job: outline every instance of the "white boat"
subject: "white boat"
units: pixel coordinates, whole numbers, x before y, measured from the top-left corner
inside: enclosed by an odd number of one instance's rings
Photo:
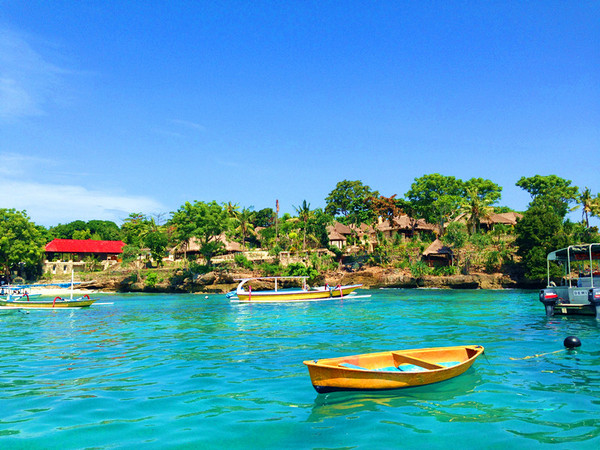
[[[323,300],[341,298],[353,294],[356,289],[362,287],[362,284],[349,285],[338,285],[334,287],[327,285],[314,288],[310,288],[306,282],[309,277],[303,276],[283,276],[281,277],[261,277],[241,279],[236,289],[235,294],[236,300],[240,302],[282,302]],[[292,280],[301,281],[302,288],[281,289],[283,280]],[[275,288],[271,290],[258,290],[252,288],[252,282],[257,282],[261,284],[265,282],[272,282]],[[235,298],[230,294],[226,295],[230,298]]]
[[[574,245],[551,252],[547,256],[547,287],[540,291],[539,299],[545,306],[547,316],[560,315],[596,315],[600,320],[600,243]],[[552,280],[551,275],[553,265],[561,266],[564,274],[560,280]]]
[[[43,294],[39,293],[33,293],[29,290],[30,286],[21,286],[5,285],[0,287],[0,299],[11,301],[12,300],[19,300],[24,299],[29,300],[33,298],[39,297]]]

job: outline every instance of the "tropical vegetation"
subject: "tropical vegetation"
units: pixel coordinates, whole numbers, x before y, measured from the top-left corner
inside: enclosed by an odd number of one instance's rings
[[[571,244],[599,241],[598,228],[590,225],[590,218],[600,217],[600,195],[592,193],[588,187],[581,189],[556,175],[523,177],[515,184],[531,195],[531,201],[516,226],[482,227],[493,214],[511,212],[509,207],[499,205],[502,188],[491,180],[476,178],[464,180],[435,173],[416,178],[402,199],[396,194],[387,197],[358,180],[341,180],[325,198],[325,208],[312,208],[307,200],[294,207],[295,215],[268,208],[255,211],[253,207],[242,207],[232,202],[221,204],[214,201],[186,202],[168,216],[151,216],[133,211],[120,226],[111,221],[93,220],[87,222],[80,220],[47,228],[34,224],[24,211],[0,208],[0,265],[6,282],[16,275],[30,279],[40,276],[45,244],[54,238],[120,240],[126,244],[122,257],[122,265],[161,266],[170,252],[182,255],[187,271],[203,273],[213,270],[254,270],[265,274],[302,273],[315,277],[318,272],[344,267],[350,270],[370,265],[406,270],[416,277],[428,274],[449,275],[477,271],[518,273],[532,280],[544,278],[546,254],[550,251]],[[380,224],[392,224],[400,215],[408,215],[415,225],[421,220],[432,225],[430,233],[410,233],[408,239],[399,234],[385,235]],[[450,265],[432,267],[422,260],[422,253],[437,238],[455,254]],[[332,225],[338,221],[352,230],[343,248],[330,245],[329,237]],[[215,263],[231,242],[237,243],[242,251],[233,258]],[[246,256],[259,248],[270,257],[254,263]],[[581,207],[581,222],[572,222],[567,217],[568,213]],[[283,265],[280,259],[282,254],[297,256],[292,264]],[[147,286],[154,286],[158,280],[154,276],[145,282]]]

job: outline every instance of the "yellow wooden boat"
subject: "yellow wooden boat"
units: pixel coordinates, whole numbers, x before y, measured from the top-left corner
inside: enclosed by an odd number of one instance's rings
[[[373,390],[396,389],[435,383],[455,377],[465,372],[473,363],[478,356],[484,352],[484,347],[477,345],[465,346],[443,347],[382,352],[309,361],[303,361],[308,368],[313,386],[318,393],[324,393],[343,390]]]
[[[354,293],[354,291],[362,286],[362,284],[348,285],[331,287],[327,285],[314,288],[309,288],[306,283],[308,277],[302,276],[290,276],[286,277],[262,277],[241,279],[235,292],[238,301],[243,302],[276,302],[299,301],[324,300],[344,297]],[[281,280],[295,280],[293,279],[302,281],[302,287],[299,289],[279,289]],[[251,281],[259,282],[270,281],[274,283],[274,290],[252,290]]]

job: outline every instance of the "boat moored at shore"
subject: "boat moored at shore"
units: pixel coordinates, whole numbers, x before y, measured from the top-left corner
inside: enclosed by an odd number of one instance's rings
[[[309,277],[303,276],[289,276],[287,277],[261,277],[241,279],[236,289],[235,294],[238,302],[279,302],[300,301],[323,300],[341,298],[353,294],[356,289],[360,288],[363,284],[345,285],[338,285],[334,287],[327,285],[310,289],[306,282]],[[251,283],[252,281],[261,283],[266,282],[272,282],[275,287],[271,290],[253,290]],[[279,289],[285,280],[292,280],[301,281],[303,287],[288,289]],[[235,297],[227,295],[231,298]]]
[[[548,253],[547,259],[547,287],[540,291],[539,300],[544,304],[547,316],[560,315],[594,315],[600,319],[600,243],[574,245]],[[563,275],[557,284],[552,278],[552,270],[555,265],[562,267]]]
[[[51,309],[82,308],[91,306],[96,300],[91,298],[87,295],[82,296],[84,297],[73,299],[65,299],[57,296],[53,299],[42,299],[30,300],[26,297],[12,300],[4,299],[0,299],[0,309]]]

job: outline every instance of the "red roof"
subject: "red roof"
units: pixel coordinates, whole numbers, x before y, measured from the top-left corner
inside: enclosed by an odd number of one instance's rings
[[[61,239],[55,239],[45,246],[45,252],[74,253],[94,253],[115,254],[122,253],[122,249],[126,244],[122,241],[83,240]]]

